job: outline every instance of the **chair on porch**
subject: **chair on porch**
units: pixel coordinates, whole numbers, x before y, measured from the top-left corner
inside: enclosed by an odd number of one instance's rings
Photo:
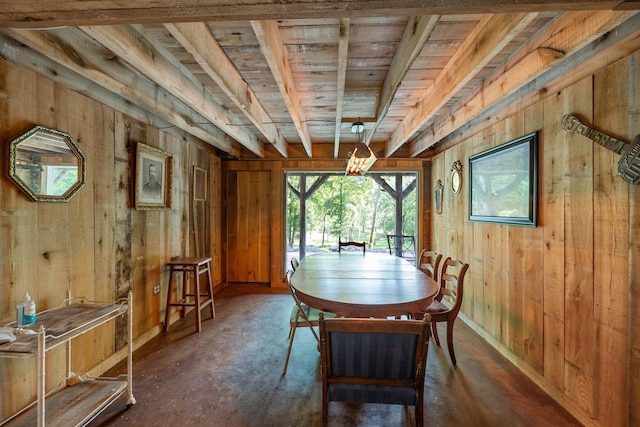
[[[366,251],[366,243],[364,242],[358,242],[352,241],[344,242],[340,240],[339,241],[338,248],[338,252],[341,253],[343,249],[343,248],[352,247],[357,247],[362,248],[363,252],[363,255]]]
[[[429,337],[429,316],[425,315],[423,321],[362,318],[340,318],[326,319],[320,314],[320,338],[322,393],[322,413],[323,425],[327,425],[329,401],[393,404],[414,406],[416,426],[423,426],[423,409],[424,383]]]
[[[440,276],[440,290],[438,294],[434,299],[431,305],[424,310],[413,314],[414,319],[420,319],[427,315],[431,317],[431,328],[436,344],[440,346],[439,336],[437,330],[437,322],[447,322],[447,339],[448,349],[453,365],[457,365],[453,343],[453,334],[454,324],[461,306],[463,300],[464,280],[469,265],[459,260],[453,260],[449,257],[444,261]]]
[[[416,258],[415,237],[412,235],[402,235],[388,234],[387,238],[389,253],[391,255],[395,255],[408,260],[414,262]]]

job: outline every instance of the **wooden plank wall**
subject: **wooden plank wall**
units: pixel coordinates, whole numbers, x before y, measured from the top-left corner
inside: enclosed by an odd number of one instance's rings
[[[68,89],[43,76],[1,60],[0,65],[0,129],[2,169],[7,171],[5,141],[35,123],[68,132],[75,140],[87,159],[86,185],[67,203],[34,203],[28,199],[2,174],[0,187],[0,325],[15,321],[15,304],[28,292],[35,298],[39,312],[58,304],[70,290],[73,295],[111,302],[133,290],[134,298],[134,335],[139,346],[161,331],[168,278],[164,264],[173,257],[195,255],[191,188],[194,165],[208,170],[209,186],[208,202],[201,206],[201,225],[199,235],[212,258],[214,285],[219,285],[222,279],[221,262],[221,161],[208,146],[176,133],[156,129]],[[137,141],[171,152],[174,160],[172,209],[159,211],[137,211],[132,208],[133,155]],[[126,330],[123,318],[118,325],[110,323],[73,340],[73,369],[77,372],[92,370],[99,374],[121,359]],[[35,359],[0,359],[0,422],[35,398]],[[64,382],[66,357],[63,346],[47,354],[47,387],[60,387]],[[153,285],[161,283],[161,293],[153,295]]]
[[[629,282],[630,286],[629,297],[629,308],[628,323],[630,350],[630,361],[628,370],[630,383],[629,388],[629,396],[640,396],[640,328],[636,326],[640,324],[640,257],[634,256],[629,258]],[[629,207],[629,250],[633,255],[640,253],[640,188],[634,186],[630,188]],[[629,90],[629,117],[630,121],[629,128],[631,135],[640,135],[640,84],[634,84]],[[629,59],[629,75],[634,76],[640,75],[640,55],[636,54]],[[630,409],[629,425],[640,425],[640,412],[636,405]]]
[[[432,182],[442,179],[448,191],[450,166],[459,159],[465,167],[466,181],[469,156],[536,130],[540,136],[539,159],[539,225],[535,228],[468,222],[468,186],[457,196],[445,190],[444,214],[432,215],[433,249],[470,263],[463,307],[463,318],[586,425],[609,426],[637,425],[640,418],[637,402],[639,383],[638,331],[640,327],[638,296],[640,286],[637,267],[640,257],[638,242],[638,212],[640,189],[623,181],[617,174],[618,155],[580,135],[566,133],[560,126],[563,114],[577,114],[594,127],[631,142],[640,131],[638,52],[500,121],[496,124],[437,154],[433,159]]]

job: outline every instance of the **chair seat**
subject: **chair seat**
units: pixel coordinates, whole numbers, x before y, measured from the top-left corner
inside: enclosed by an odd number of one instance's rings
[[[313,325],[318,325],[320,311],[305,304],[301,304],[301,308],[306,316]],[[303,318],[298,315],[298,308],[295,304],[292,308],[290,318],[290,322],[294,324],[296,322],[304,322]]]
[[[305,304],[301,304],[302,309],[309,320],[314,326],[318,326],[319,317],[321,310],[316,309],[309,306]],[[295,324],[298,311],[298,307],[294,305],[291,312],[290,319],[290,323]],[[324,318],[333,318],[338,317],[336,314],[328,312],[324,312]],[[300,323],[307,323],[298,315],[297,322]]]
[[[452,309],[440,301],[436,300],[434,300],[431,305],[424,310],[424,312],[431,314],[436,314],[448,312]]]

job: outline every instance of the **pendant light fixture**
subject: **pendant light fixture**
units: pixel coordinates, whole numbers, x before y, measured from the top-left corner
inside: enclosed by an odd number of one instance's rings
[[[346,175],[364,175],[376,160],[376,157],[367,145],[362,140],[362,136],[364,132],[364,123],[359,121],[353,123],[352,126],[351,131],[356,134],[356,142],[354,150],[349,153],[349,158],[346,170]]]

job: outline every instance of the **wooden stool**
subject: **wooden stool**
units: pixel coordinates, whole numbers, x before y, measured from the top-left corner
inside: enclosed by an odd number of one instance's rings
[[[209,305],[213,319],[215,316],[215,311],[210,266],[211,257],[208,258],[179,258],[166,264],[170,267],[164,327],[164,332],[168,329],[170,317],[170,307],[175,306],[181,307],[181,317],[185,317],[185,307],[190,306],[195,307],[196,330],[198,333],[201,328],[201,310]],[[183,272],[182,283],[182,297],[178,296],[178,302],[171,302],[172,298],[174,273]],[[199,276],[205,272],[207,272],[208,284],[203,295],[201,292]],[[187,273],[193,273],[194,279],[194,293],[188,293],[187,286]],[[189,302],[187,297],[193,297],[193,301]]]

